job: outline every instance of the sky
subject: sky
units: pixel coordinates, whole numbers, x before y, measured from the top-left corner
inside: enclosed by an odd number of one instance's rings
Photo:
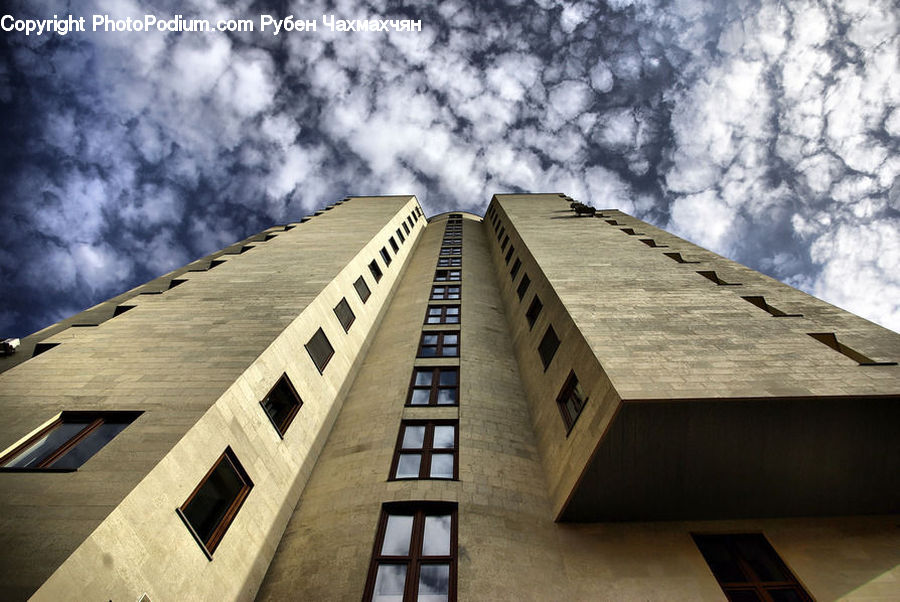
[[[900,12],[893,0],[778,1],[616,0],[589,2],[526,0],[395,2],[91,0],[82,1],[5,1],[0,13],[14,20],[86,17],[86,32],[0,33],[0,338],[27,334],[274,224],[292,221],[348,195],[415,194],[429,215],[454,208],[482,214],[493,193],[559,191],[598,208],[617,208],[887,327],[900,332]],[[171,19],[178,14],[190,19],[251,19],[253,32],[91,31],[93,16]],[[421,31],[331,31],[322,17],[421,21]],[[316,31],[259,31],[262,15],[317,21]]]

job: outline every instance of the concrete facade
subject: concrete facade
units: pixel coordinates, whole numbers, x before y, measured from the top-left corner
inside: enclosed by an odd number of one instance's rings
[[[612,209],[577,218],[564,195],[495,195],[484,217],[461,213],[422,218],[415,197],[355,197],[306,220],[262,233],[26,338],[19,354],[0,362],[0,447],[11,450],[63,410],[128,409],[144,413],[75,472],[0,471],[0,534],[2,565],[4,599],[114,599],[357,600],[365,596],[383,503],[444,501],[456,507],[455,594],[458,600],[722,600],[726,597],[691,536],[708,533],[762,533],[813,599],[893,600],[900,591],[900,490],[895,477],[900,471],[900,336]],[[227,445],[254,484],[214,553],[206,554],[176,513]],[[393,479],[392,464],[402,420],[458,421],[457,479]],[[427,366],[459,369],[458,405],[408,405],[413,370]],[[304,402],[282,439],[258,404],[284,373]],[[459,357],[417,358],[422,332],[458,333]],[[555,400],[574,371],[588,401],[569,429]],[[335,353],[321,374],[303,347],[321,327]],[[440,250],[450,215],[461,216],[461,255]],[[424,324],[428,308],[459,305],[459,324]],[[435,281],[439,258],[459,260],[460,280]],[[344,297],[357,318],[345,334],[332,308]],[[551,325],[560,343],[545,367],[538,348]],[[435,285],[461,286],[460,300],[432,300]],[[373,295],[363,304],[352,283],[362,274]],[[543,305],[532,325],[526,314],[536,295]],[[376,285],[367,265],[375,260],[384,274]],[[831,332],[842,347],[821,341]],[[134,308],[112,317],[120,305]]]

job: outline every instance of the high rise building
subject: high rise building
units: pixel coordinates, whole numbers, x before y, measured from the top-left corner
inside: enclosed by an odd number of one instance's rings
[[[456,211],[426,218],[414,196],[349,198],[296,223],[275,227],[25,338],[15,353],[0,359],[0,595],[3,599],[76,600],[714,600],[896,600],[900,591],[900,336],[613,209],[578,215],[563,194],[495,195],[484,217]]]

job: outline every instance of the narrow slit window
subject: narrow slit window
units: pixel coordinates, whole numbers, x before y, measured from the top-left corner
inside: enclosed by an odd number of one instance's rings
[[[723,591],[728,599],[740,601],[768,600],[798,602],[812,602],[812,598],[804,589],[762,534],[694,534],[693,538]]]
[[[889,362],[877,361],[846,345],[838,341],[837,337],[835,333],[807,333],[808,335],[836,351],[857,362],[862,366],[897,365],[897,362]]]
[[[395,254],[399,251],[399,247],[393,236],[389,238],[389,243],[392,249]]]
[[[382,247],[380,251],[380,254],[386,266],[390,265],[392,260],[390,255],[386,248]]]
[[[232,523],[253,486],[252,482],[230,447],[228,447],[184,503],[177,511],[210,560],[215,550],[221,542],[227,530]]]
[[[410,231],[409,227],[406,221],[404,221],[402,225],[406,235],[409,235]]]
[[[383,275],[383,274],[377,262],[377,260],[373,260],[368,266],[371,273],[376,283],[379,282]]]
[[[355,315],[346,298],[342,298],[340,302],[335,306],[333,310],[345,332],[348,332],[355,319]]]
[[[539,345],[538,350],[539,354],[544,370],[546,371],[550,364],[559,346],[560,342],[551,324],[547,329]]]
[[[412,406],[437,405],[446,405],[453,406],[458,405],[459,371],[458,367],[418,367],[414,369],[406,405]]]
[[[526,272],[517,288],[517,294],[520,301],[523,299],[529,287],[530,283],[530,279]]]
[[[0,458],[1,469],[28,470],[71,471],[80,467],[136,419],[143,412],[73,412],[67,411],[61,413],[58,419],[42,429]]]
[[[621,228],[621,232],[622,231],[627,234],[632,236],[637,235],[643,235],[643,233],[639,233],[634,230],[635,229],[629,228]]]
[[[505,227],[501,226],[499,231],[498,232],[497,237],[498,243],[504,235],[505,231]]]
[[[510,278],[514,281],[521,266],[521,260],[517,257],[510,271]]]
[[[763,296],[743,296],[742,298],[746,301],[765,311],[775,317],[802,317],[802,314],[789,314],[767,303]]]
[[[334,354],[334,350],[322,328],[319,328],[313,336],[305,346],[310,356],[320,373],[322,373]]]
[[[526,313],[526,318],[529,325],[529,329],[533,328],[543,308],[543,304],[537,295],[535,295]]]
[[[371,292],[363,276],[360,276],[354,283],[354,287],[361,301],[364,303],[367,301],[371,294]]]
[[[513,245],[510,245],[505,257],[505,263],[508,265],[512,256],[513,256],[515,250]]]
[[[501,251],[505,250],[507,245],[509,241],[509,237],[507,236],[505,236],[501,244]]]
[[[566,381],[557,398],[557,404],[564,423],[566,428],[567,433],[571,431],[584,406],[588,400],[584,393],[576,376],[573,370],[571,371]]]
[[[657,243],[654,239],[641,239],[640,241],[645,244],[649,247],[654,248],[667,248],[667,245],[661,245]]]
[[[676,252],[665,252],[664,255],[677,262],[683,264],[694,264],[701,263],[698,261],[690,261],[685,259],[680,253]]]
[[[405,242],[405,238],[403,233],[400,228],[397,228],[396,233],[397,237],[399,240],[401,244]]]
[[[302,405],[302,401],[287,375],[283,375],[260,403],[263,409],[280,436],[283,437]]]
[[[698,271],[697,273],[711,281],[720,286],[741,286],[741,283],[735,283],[727,282],[720,278],[715,271]]]

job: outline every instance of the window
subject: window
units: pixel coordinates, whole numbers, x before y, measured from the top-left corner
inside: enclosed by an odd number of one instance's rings
[[[445,237],[442,242],[442,246],[450,246],[461,247],[462,243],[462,239],[458,238],[449,237]],[[458,254],[461,252],[458,248],[455,253],[449,253],[452,254]]]
[[[763,535],[757,534],[700,535],[695,533],[692,537],[728,599],[737,601],[812,602],[812,598],[802,587]]]
[[[362,302],[365,303],[370,296],[371,293],[369,288],[365,281],[363,276],[360,276],[354,283],[354,287],[358,294]]]
[[[407,404],[412,406],[425,405],[458,405],[459,371],[457,367],[414,368]]]
[[[547,329],[547,330],[539,345],[538,350],[545,372],[546,371],[557,351],[560,342],[551,324]]]
[[[410,228],[414,227],[414,224],[411,216],[408,216],[406,222],[407,223],[408,223]]]
[[[576,376],[572,370],[557,398],[557,404],[566,427],[567,433],[572,429],[587,400]]]
[[[542,310],[543,305],[541,301],[537,295],[535,295],[526,313],[526,318],[528,322],[530,330],[534,326]]]
[[[457,255],[461,254],[461,247],[441,247],[440,251],[440,255]]]
[[[501,244],[501,251],[506,249],[506,247],[509,241],[509,237],[507,236],[505,236]]]
[[[389,238],[389,243],[391,247],[395,254],[399,251],[399,247],[395,240],[393,236]],[[399,235],[399,231],[398,229],[398,233]]]
[[[398,240],[399,238],[400,243],[405,243],[405,238],[403,233],[400,228],[397,228],[396,233]]]
[[[526,272],[523,277],[517,289],[517,294],[520,302],[524,297],[530,284],[530,279]]]
[[[450,270],[440,269],[435,272],[434,280],[439,282],[444,281],[456,281],[461,280],[461,270]]]
[[[425,324],[456,324],[460,323],[460,305],[429,305],[427,309]]]
[[[740,283],[733,283],[727,282],[723,280],[719,277],[715,271],[698,271],[697,273],[702,276],[706,278],[720,286],[740,286]]]
[[[836,334],[832,333],[807,333],[808,335],[829,347],[864,366],[887,365],[897,365],[897,362],[885,361],[877,361],[850,347],[838,341]]]
[[[514,281],[521,266],[521,260],[517,257],[510,271],[510,277]]]
[[[212,554],[222,539],[253,486],[251,481],[232,450],[228,447],[181,507],[176,510],[211,560]]]
[[[382,272],[375,259],[369,265],[370,271],[376,283],[379,282],[382,277]]]
[[[334,350],[324,332],[320,327],[305,346],[309,354],[320,373],[322,373],[333,355]]]
[[[410,231],[409,227],[406,221],[404,221],[402,225],[403,225],[403,228],[406,234],[409,235]]]
[[[433,286],[430,299],[433,300],[460,300],[460,286],[456,285],[454,286]]]
[[[347,298],[342,298],[340,302],[335,306],[333,310],[340,322],[345,332],[348,332],[355,319],[355,315],[346,299]]]
[[[428,331],[422,333],[419,347],[417,357],[459,357],[459,332],[438,332]]]
[[[392,260],[388,252],[385,247],[381,247],[380,253],[384,261],[386,266],[390,265]]]
[[[280,435],[283,436],[302,405],[302,401],[285,373],[260,403],[263,409]]]
[[[412,479],[457,479],[458,421],[404,421],[401,425],[390,474],[391,480]]]
[[[500,241],[503,236],[505,232],[505,227],[501,226],[501,227],[497,235],[497,238],[498,242]]]
[[[505,259],[505,263],[508,265],[512,256],[514,252],[514,246],[510,245],[509,249],[506,254]]]
[[[1,469],[68,471],[75,470],[81,466],[137,418],[143,412],[66,412],[60,413],[60,417],[0,458]]]
[[[662,254],[677,262],[682,264],[689,263],[701,263],[698,261],[689,261],[683,258],[681,254],[677,252],[668,252]]]
[[[367,602],[436,601],[456,602],[456,551],[457,547],[456,504],[439,502],[402,502],[384,504],[377,529],[372,558],[363,599]]]
[[[743,296],[742,298],[750,303],[776,317],[802,317],[802,314],[789,314],[767,303],[763,296]]]
[[[461,257],[440,257],[437,262],[438,267],[460,267],[462,259]]]

